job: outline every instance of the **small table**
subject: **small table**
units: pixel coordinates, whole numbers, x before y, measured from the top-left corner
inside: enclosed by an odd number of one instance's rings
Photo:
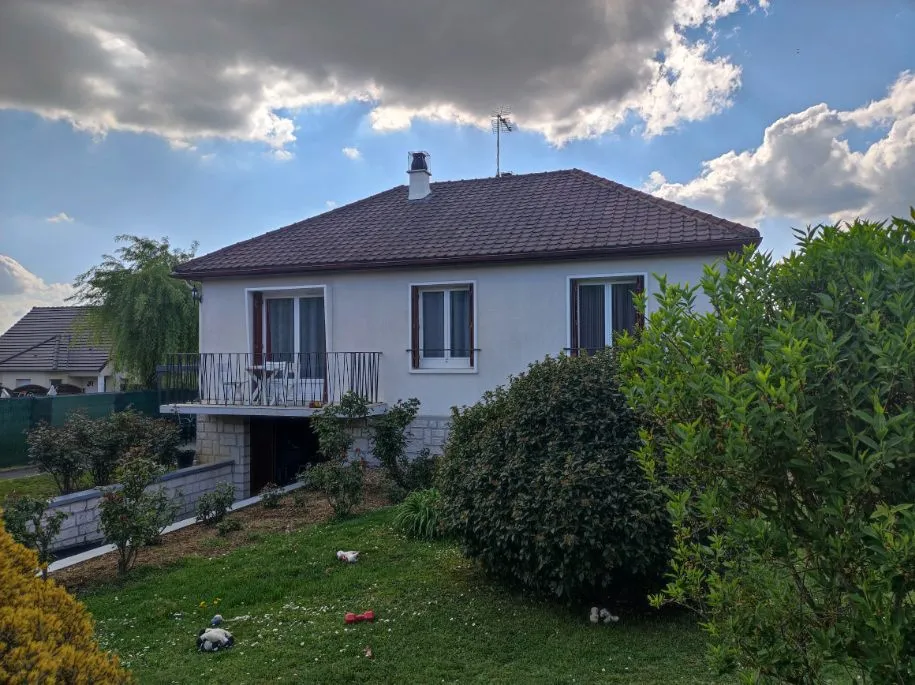
[[[261,400],[262,394],[266,392],[266,382],[275,377],[277,373],[281,370],[279,366],[269,362],[263,365],[255,365],[251,366],[246,369],[252,378],[252,402],[256,404],[262,403],[269,404],[269,397],[265,394],[263,394],[264,401]]]

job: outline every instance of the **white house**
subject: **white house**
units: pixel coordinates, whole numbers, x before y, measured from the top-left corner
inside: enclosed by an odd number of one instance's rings
[[[315,457],[316,443],[308,419],[317,404],[336,401],[347,389],[361,393],[379,413],[398,399],[419,398],[422,414],[412,429],[419,445],[439,450],[445,441],[451,406],[467,405],[543,356],[611,345],[614,332],[638,326],[632,293],[656,289],[655,273],[674,281],[696,283],[706,263],[761,239],[754,229],[699,212],[576,169],[543,173],[432,183],[427,153],[409,154],[409,183],[187,262],[174,275],[200,282],[200,355],[178,356],[170,361],[175,376],[183,369],[197,386],[200,399],[179,408],[198,415],[198,460],[235,459],[239,497],[254,492],[266,482],[288,480],[301,464]]]

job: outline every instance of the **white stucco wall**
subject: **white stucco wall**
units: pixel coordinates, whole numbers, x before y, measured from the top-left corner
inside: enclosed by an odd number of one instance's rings
[[[23,379],[29,379],[32,384],[40,385],[46,388],[50,386],[50,379],[61,379],[64,383],[74,385],[84,389],[84,391],[90,393],[99,391],[98,382],[99,375],[90,375],[88,371],[83,375],[72,375],[65,372],[52,372],[28,370],[2,370],[0,374],[0,385],[11,389],[17,387],[17,381]],[[105,379],[109,390],[117,390],[114,377],[109,375]]]
[[[505,382],[509,375],[523,371],[530,362],[556,354],[569,345],[569,277],[646,275],[650,312],[658,283],[651,274],[665,273],[669,281],[696,284],[701,276],[704,263],[714,262],[714,257],[683,256],[600,261],[554,263],[315,274],[206,281],[202,288],[200,348],[201,352],[250,352],[252,343],[250,290],[296,287],[325,287],[328,351],[381,351],[380,394],[385,403],[415,396],[422,401],[422,415],[447,416],[451,407],[475,403],[485,391]],[[415,371],[410,369],[410,285],[473,281],[475,286],[477,367],[475,373]]]

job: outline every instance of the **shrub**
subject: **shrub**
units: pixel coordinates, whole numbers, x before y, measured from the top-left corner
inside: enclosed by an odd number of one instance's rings
[[[86,461],[82,452],[74,447],[63,427],[55,427],[43,422],[32,429],[27,437],[29,461],[41,472],[50,474],[61,495],[76,491],[79,481],[86,472]]]
[[[47,514],[48,500],[26,496],[7,503],[3,516],[6,529],[16,542],[36,551],[43,577],[47,578],[47,565],[52,561],[51,545],[61,529],[63,521],[68,517],[66,513],[59,511]]]
[[[100,514],[99,524],[107,542],[115,546],[118,553],[118,573],[122,575],[127,573],[133,565],[140,548],[155,542],[161,534],[163,529],[173,521],[179,505],[170,501],[163,486],[151,491],[146,491],[164,470],[155,461],[132,452],[116,472],[120,486],[105,490],[99,506]]]
[[[116,657],[102,651],[94,638],[91,617],[82,605],[52,580],[44,582],[34,574],[39,562],[35,553],[16,543],[0,524],[0,682],[15,685],[29,683],[127,683],[131,681],[129,674],[121,668]]]
[[[221,482],[211,492],[201,495],[196,504],[196,520],[207,525],[214,525],[222,521],[235,499],[235,491],[232,483]]]
[[[262,489],[260,493],[262,503],[264,508],[269,509],[279,508],[280,500],[284,493],[275,483],[267,483]]]
[[[320,450],[326,459],[342,463],[347,460],[351,448],[355,441],[354,431],[365,426],[368,412],[368,407],[364,398],[353,391],[349,391],[341,397],[339,404],[327,404],[311,418],[313,428],[318,437]]]
[[[292,490],[292,499],[293,505],[297,508],[304,509],[308,504],[309,498],[308,496],[309,492],[306,486]]]
[[[364,473],[361,462],[346,464],[335,462],[323,462],[309,468],[299,474],[299,478],[308,489],[321,493],[333,509],[335,517],[342,518],[349,516],[362,499],[364,484]]]
[[[631,453],[638,444],[638,424],[617,386],[616,365],[609,351],[592,356],[547,358],[511,380],[510,385],[487,393],[480,403],[462,410],[454,409],[451,433],[438,475],[445,523],[461,540],[465,553],[476,559],[493,575],[532,591],[569,599],[596,599],[610,593],[630,592],[661,574],[667,558],[670,529],[661,496],[651,487]]]
[[[389,487],[389,493],[393,501],[400,501],[410,492],[431,487],[434,481],[435,461],[426,448],[412,460],[407,455],[407,448],[412,435],[408,429],[410,424],[415,420],[420,404],[416,397],[405,401],[399,401],[393,405],[384,413],[373,420],[372,453],[379,461],[384,470]]]
[[[653,602],[672,601],[698,609],[711,637],[712,658],[719,667],[741,664],[746,682],[826,682],[824,669],[833,660],[866,683],[915,682],[915,509],[915,317],[915,221],[821,227],[800,234],[799,250],[779,264],[753,250],[727,259],[723,269],[707,269],[699,288],[712,304],[711,314],[696,311],[697,289],[663,284],[641,341],[626,340],[621,358],[630,399],[648,419],[646,442],[639,455],[648,474],[667,485],[676,538],[670,584]]]
[[[238,531],[242,529],[242,525],[239,519],[225,519],[219,522],[216,527],[218,535],[223,536],[223,537],[228,535],[232,532]]]
[[[441,513],[441,502],[439,493],[437,489],[418,490],[411,493],[398,506],[394,521],[395,527],[403,533],[413,538],[429,540],[443,536],[444,528]]]

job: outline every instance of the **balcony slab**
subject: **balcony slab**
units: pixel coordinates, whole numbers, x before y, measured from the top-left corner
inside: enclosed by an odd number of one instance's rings
[[[227,416],[301,417],[309,417],[321,412],[321,408],[317,408],[289,405],[236,405],[193,403],[180,403],[160,405],[160,414],[181,414]],[[386,403],[373,403],[368,406],[368,416],[374,416],[386,413],[388,408]]]

